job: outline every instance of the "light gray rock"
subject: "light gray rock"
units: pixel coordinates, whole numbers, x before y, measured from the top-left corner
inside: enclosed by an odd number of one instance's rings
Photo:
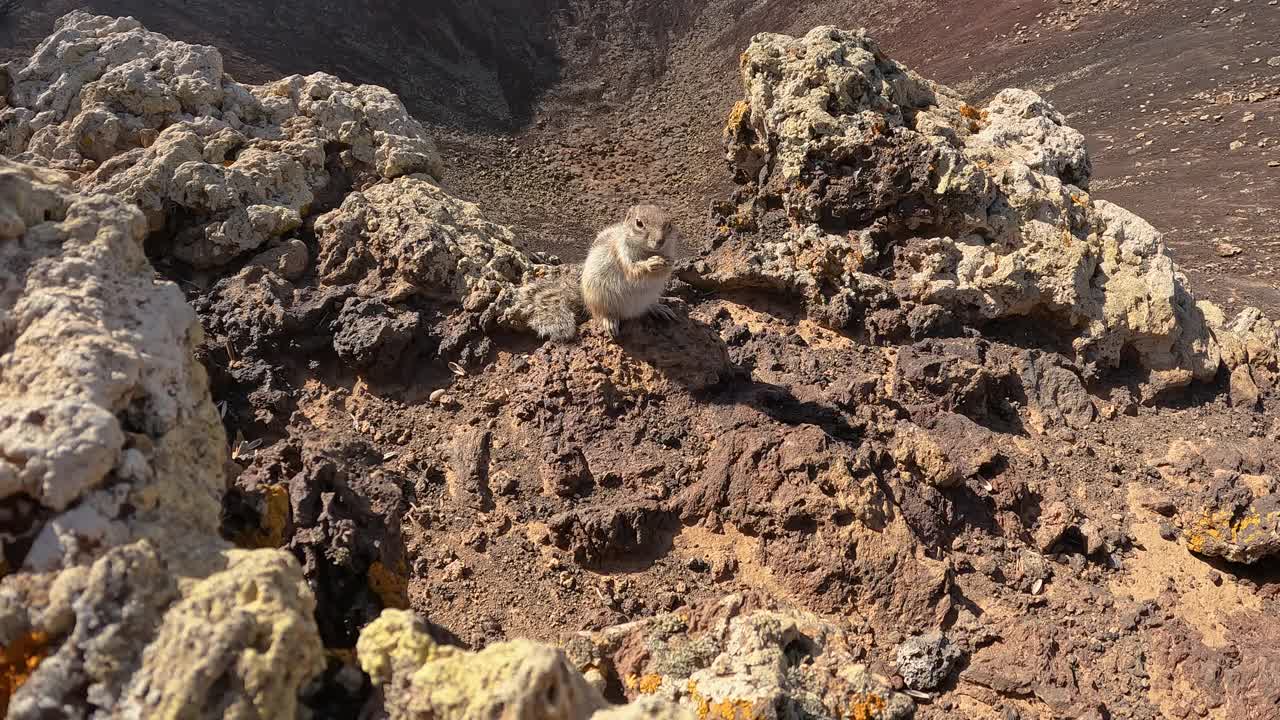
[[[382,693],[384,711],[391,720],[435,719],[446,720],[479,720],[496,717],[526,718],[535,717],[551,720],[576,720],[586,718],[651,718],[691,720],[693,714],[661,699],[650,698],[643,702],[611,708],[599,691],[568,663],[562,651],[550,646],[522,640],[495,643],[475,653],[437,644],[429,637],[425,624],[410,611],[386,610],[362,631],[357,648],[362,667]]]
[[[899,645],[896,652],[896,665],[906,685],[913,689],[921,691],[931,691],[942,685],[951,673],[955,665],[963,656],[962,651],[954,645],[938,630],[924,635],[911,637]]]
[[[422,172],[439,178],[442,169],[434,144],[394,95],[381,87],[349,84],[325,74],[293,76],[262,86],[244,86],[225,75],[217,49],[174,41],[144,29],[132,18],[112,19],[75,11],[60,19],[54,31],[25,65],[8,68],[12,78],[11,104],[0,112],[0,153],[76,173],[78,190],[108,192],[143,209],[151,233],[177,227],[170,242],[172,257],[197,267],[216,267],[298,229],[321,191],[334,191],[336,167],[342,176],[374,180]]]
[[[0,647],[21,647],[32,673],[10,699],[8,717],[293,717],[300,686],[322,668],[322,649],[313,617],[315,603],[294,558],[278,550],[234,551],[218,534],[227,439],[209,396],[206,374],[192,353],[202,334],[195,315],[174,284],[158,279],[142,251],[146,225],[141,211],[116,197],[74,192],[65,174],[0,160],[0,500],[22,496],[38,522],[22,564],[0,576]]]
[[[971,326],[1023,318],[1069,338],[1079,365],[1114,368],[1130,355],[1151,371],[1151,391],[1215,378],[1221,363],[1258,365],[1252,354],[1222,353],[1247,323],[1262,356],[1274,357],[1279,344],[1274,325],[1255,322],[1253,309],[1230,323],[1212,304],[1195,301],[1182,272],[1172,262],[1159,232],[1136,215],[1087,193],[1091,167],[1085,141],[1048,102],[1031,91],[1004,89],[983,108],[967,104],[955,91],[924,79],[885,56],[865,32],[819,27],[800,38],[766,33],[754,37],[741,62],[744,98],[731,113],[725,134],[728,157],[747,193],[741,203],[719,206],[721,240],[682,275],[689,282],[711,289],[765,288],[803,298],[815,318],[835,327],[856,329],[864,316],[879,308],[938,304]]]
[[[857,661],[853,643],[838,626],[805,612],[746,610],[742,596],[732,595],[711,606],[692,608],[616,626],[594,634],[577,636],[567,644],[566,652],[579,669],[615,673],[631,699],[653,697],[685,707],[700,717],[746,717],[779,720],[795,717],[824,718],[872,717],[896,720],[912,716],[915,703],[905,694],[894,692],[885,679],[875,675]],[[699,629],[691,629],[690,616],[697,614]],[[646,648],[646,652],[637,655],[634,648]]]
[[[526,254],[515,247],[515,237],[507,227],[486,220],[477,205],[452,198],[426,176],[414,175],[379,184],[366,190],[349,194],[338,208],[315,221],[318,244],[317,271],[322,283],[333,285],[354,284],[361,295],[376,296],[389,303],[401,302],[415,295],[452,298],[466,311],[488,316],[490,321],[514,326],[519,323],[515,307],[516,291],[526,278],[549,269],[532,262]]]

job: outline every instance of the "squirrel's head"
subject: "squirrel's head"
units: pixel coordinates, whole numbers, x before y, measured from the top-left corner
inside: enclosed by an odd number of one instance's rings
[[[668,254],[672,244],[679,240],[679,234],[672,224],[666,212],[656,205],[633,205],[627,212],[624,222],[630,244],[658,253]]]

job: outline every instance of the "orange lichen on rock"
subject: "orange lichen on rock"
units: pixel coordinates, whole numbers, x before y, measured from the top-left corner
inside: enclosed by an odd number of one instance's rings
[[[0,717],[7,713],[10,697],[24,684],[48,653],[49,638],[46,633],[38,631],[30,631],[11,643],[0,647]]]
[[[876,720],[881,717],[886,706],[885,699],[873,693],[862,693],[855,696],[854,702],[851,706],[849,716],[850,720]]]
[[[699,720],[763,720],[764,716],[756,712],[752,703],[745,700],[733,700],[729,699],[716,702],[711,702],[705,699],[700,699],[697,712]]]
[[[370,567],[367,574],[369,586],[379,597],[385,607],[400,609],[409,609],[407,569],[403,567],[403,562],[399,563],[398,572],[389,568],[383,562],[375,561]]]
[[[713,701],[699,694],[695,680],[689,680],[687,688],[688,693],[696,705],[696,713],[699,720],[763,720],[765,716],[755,710],[754,704],[750,701],[728,699],[717,701]]]
[[[290,500],[286,486],[281,484],[267,486],[263,495],[263,508],[259,527],[238,534],[232,539],[238,546],[248,549],[279,548],[285,544],[286,532],[290,510]]]
[[[1238,515],[1226,510],[1205,510],[1191,522],[1187,536],[1187,548],[1193,553],[1223,557],[1234,562],[1253,562],[1275,551],[1275,547],[1280,544],[1274,529],[1280,525],[1280,512],[1273,511],[1263,515],[1253,506],[1246,511]]]
[[[624,679],[624,683],[628,689],[643,694],[647,695],[655,693],[660,687],[662,683],[662,678],[659,674],[649,673],[642,676],[634,674],[629,675]]]
[[[729,114],[726,124],[726,132],[731,132],[740,126],[750,107],[748,103],[744,101],[737,101],[734,105]]]
[[[969,120],[968,126],[968,130],[973,133],[977,133],[981,130],[982,124],[987,118],[988,114],[986,110],[981,110],[965,103],[962,103],[959,109],[961,116]]]

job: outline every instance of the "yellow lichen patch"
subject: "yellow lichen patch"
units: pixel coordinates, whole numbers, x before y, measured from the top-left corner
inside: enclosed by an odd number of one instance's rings
[[[11,697],[28,679],[48,653],[49,636],[41,631],[30,631],[11,643],[0,647],[0,717],[6,714]]]
[[[1221,536],[1217,515],[1225,515],[1225,513],[1212,513],[1206,512],[1194,521],[1187,535],[1187,546],[1190,551],[1196,553],[1202,553],[1210,541],[1221,541]]]
[[[687,691],[696,706],[696,712],[699,720],[764,720],[764,714],[756,711],[752,701],[727,699],[714,702],[700,694],[695,681],[690,679],[687,686]]]
[[[1203,553],[1211,543],[1220,543],[1226,541],[1227,537],[1231,532],[1231,515],[1225,511],[1206,512],[1194,521],[1187,536],[1187,545],[1189,550],[1196,553]]]
[[[1081,207],[1087,207],[1089,203],[1088,195],[1072,193],[1071,198],[1072,202]]]
[[[732,108],[727,120],[725,128],[726,132],[732,132],[739,127],[750,108],[749,104],[744,101],[737,101]]]
[[[649,673],[642,676],[631,674],[624,679],[624,683],[629,690],[647,695],[655,693],[660,687],[662,683],[662,676],[655,674]]]
[[[287,488],[282,484],[267,486],[263,495],[263,508],[259,527],[238,534],[233,540],[238,546],[248,549],[279,548],[285,544],[286,528],[290,510],[290,502]]]
[[[699,717],[705,720],[763,720],[763,715],[755,712],[753,704],[745,700],[725,700],[714,703],[702,703],[699,707]],[[702,711],[705,705],[706,711]]]
[[[848,716],[849,720],[875,720],[881,718],[886,705],[885,699],[875,693],[860,693],[855,696]]]
[[[1224,510],[1212,511],[1205,511],[1192,523],[1187,536],[1187,548],[1194,553],[1212,552],[1214,545],[1226,544],[1245,547],[1265,540],[1270,533],[1268,527],[1275,524],[1280,513],[1269,513],[1265,520],[1255,509],[1251,508],[1238,517]]]
[[[367,574],[369,586],[379,597],[385,607],[400,609],[405,609],[409,607],[407,574],[403,566],[403,562],[398,563],[398,572],[388,568],[383,562],[375,561],[370,567]]]

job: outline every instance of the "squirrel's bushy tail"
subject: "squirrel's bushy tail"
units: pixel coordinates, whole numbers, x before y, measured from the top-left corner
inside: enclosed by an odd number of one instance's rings
[[[527,324],[534,332],[543,337],[558,341],[568,340],[576,334],[579,316],[583,307],[579,272],[567,270],[535,281],[522,288],[523,299],[522,304],[527,312]]]

